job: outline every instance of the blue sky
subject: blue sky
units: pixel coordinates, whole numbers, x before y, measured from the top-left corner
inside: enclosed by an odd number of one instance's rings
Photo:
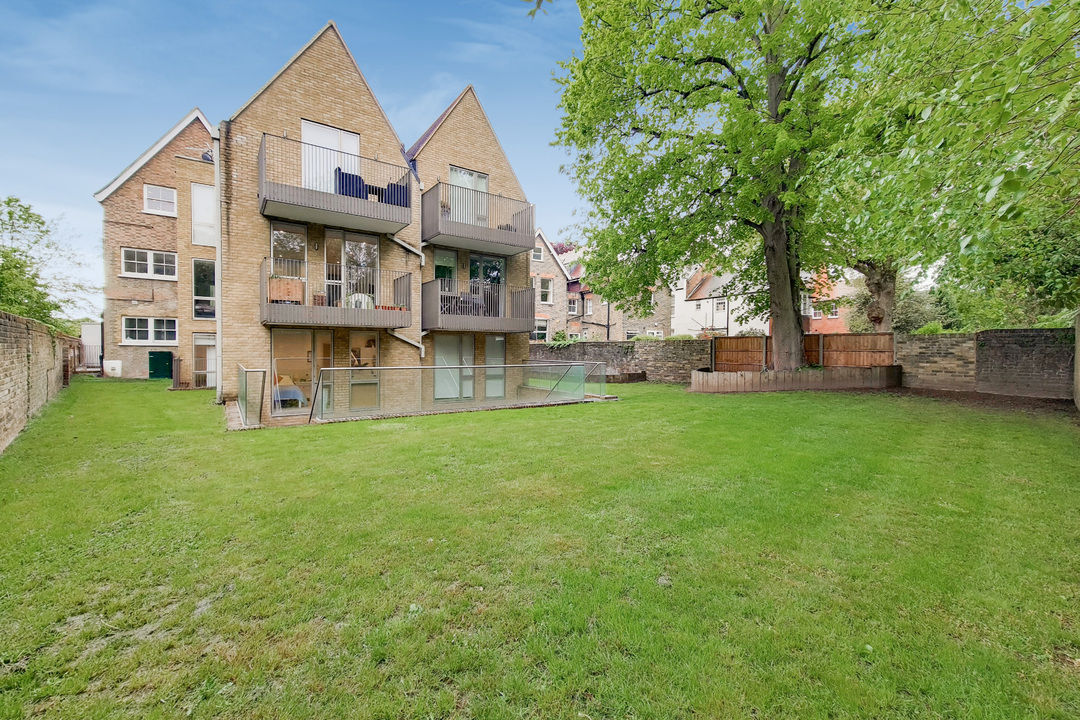
[[[571,222],[578,203],[570,180],[558,171],[567,156],[550,145],[559,120],[557,86],[552,79],[558,63],[579,48],[580,17],[574,2],[559,0],[532,21],[526,14],[530,6],[520,0],[352,0],[348,2],[294,2],[290,0],[149,2],[142,0],[4,0],[0,5],[0,134],[0,196],[17,195],[47,217],[64,216],[64,226],[91,264],[84,276],[96,284],[103,282],[100,255],[101,210],[91,196],[196,105],[215,123],[231,115],[328,21],[333,18],[404,143],[409,146],[468,83],[473,84],[547,233],[553,242]]]

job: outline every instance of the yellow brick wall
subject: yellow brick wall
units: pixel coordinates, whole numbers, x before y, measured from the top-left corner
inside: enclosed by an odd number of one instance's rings
[[[212,259],[214,249],[190,246],[190,181],[213,184],[213,165],[197,159],[210,142],[210,135],[196,118],[131,177],[101,203],[104,211],[103,233],[104,289],[104,352],[106,360],[121,360],[123,377],[144,378],[148,377],[148,354],[150,350],[165,350],[191,358],[191,333],[205,331],[197,328],[209,327],[208,332],[214,332],[214,323],[193,322],[191,310],[191,256],[207,251]],[[124,247],[177,253],[177,281],[120,277],[122,252]],[[178,346],[122,346],[122,320],[123,316],[177,318]],[[177,189],[177,218],[144,213],[143,192],[144,183]]]
[[[270,221],[260,214],[258,194],[258,151],[264,133],[300,140],[302,119],[360,134],[360,155],[405,167],[399,141],[333,26],[320,36],[230,122],[221,123],[222,220],[223,396],[230,399],[237,395],[237,365],[270,370],[270,331],[260,323],[260,264],[270,253]],[[384,237],[380,243],[380,268],[413,273],[412,292],[413,327],[400,330],[400,334],[418,341],[420,332],[420,259]],[[419,350],[382,331],[380,364],[419,364]],[[397,234],[398,239],[419,249],[420,194],[410,175],[413,223]],[[324,255],[323,227],[310,226],[308,238],[308,260],[319,262]],[[268,379],[264,404],[264,421],[268,418],[272,382]]]

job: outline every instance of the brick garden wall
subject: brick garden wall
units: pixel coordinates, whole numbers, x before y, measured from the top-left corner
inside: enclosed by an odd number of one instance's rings
[[[37,414],[58,392],[65,385],[65,349],[73,350],[79,340],[51,334],[46,326],[38,322],[0,311],[0,453],[25,426],[29,418]]]
[[[895,339],[895,364],[903,366],[902,383],[904,387],[958,391],[976,391],[976,334],[904,335],[896,334]]]
[[[1075,339],[1074,328],[1062,329],[993,330],[977,333],[976,391],[987,393],[1050,398],[1073,398]]]
[[[955,391],[970,391],[1018,396],[1067,399],[1074,397],[1076,341],[1074,329],[1007,329],[985,331],[974,334],[897,335],[895,341],[896,364],[903,366],[903,385],[907,387]]]
[[[690,383],[691,371],[709,366],[712,360],[710,340],[683,340],[671,341],[578,342],[558,349],[541,344],[530,345],[530,360],[573,362],[606,362],[608,377],[644,375],[646,380],[660,382]]]

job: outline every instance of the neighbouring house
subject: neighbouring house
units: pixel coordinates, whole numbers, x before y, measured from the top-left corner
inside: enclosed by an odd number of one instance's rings
[[[559,259],[566,269],[567,278],[566,299],[566,329],[569,340],[622,341],[641,335],[663,338],[672,334],[671,323],[671,295],[665,288],[654,288],[652,294],[653,313],[645,315],[639,315],[619,309],[615,304],[605,300],[591,290],[584,278],[584,266],[581,261],[580,252],[575,250],[562,254]],[[544,341],[539,326],[532,336],[535,341]]]
[[[823,275],[818,275],[811,281],[812,289],[803,310],[806,332],[821,334],[834,334],[849,333],[847,318],[852,308],[839,302],[820,302],[824,301],[837,301],[854,295],[855,289],[845,278],[830,280]]]
[[[769,324],[767,319],[752,318],[744,320],[739,318],[746,309],[747,301],[745,296],[728,294],[723,287],[730,281],[730,276],[710,273],[699,267],[693,269],[687,277],[675,287],[672,309],[672,330],[674,334],[687,334],[695,336],[721,336],[745,334],[768,334]]]
[[[217,387],[219,400],[236,400],[246,424],[288,424],[292,418],[357,416],[432,409],[433,402],[449,408],[526,395],[521,366],[528,361],[528,338],[536,319],[529,260],[536,245],[535,213],[473,89],[469,85],[407,151],[332,21],[229,118],[214,128],[196,109],[96,196],[105,211],[106,312],[105,368],[124,377],[154,377],[166,372],[168,357],[180,359],[181,385]]]
[[[570,279],[569,272],[543,231],[538,228],[530,260],[530,277],[535,299],[534,329],[529,338],[534,342],[545,342],[551,340],[557,332],[566,332],[569,309],[567,289]]]
[[[217,319],[217,252],[219,240],[212,136],[216,133],[205,116],[196,107],[94,196],[103,208],[104,312],[103,316],[104,374],[127,378],[172,378],[174,358],[179,360],[180,381],[196,387],[216,386]]]

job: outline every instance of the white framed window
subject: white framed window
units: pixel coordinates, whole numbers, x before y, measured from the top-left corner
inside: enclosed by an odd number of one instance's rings
[[[214,204],[214,186],[191,182],[191,241],[193,245],[217,246],[217,225]]]
[[[540,278],[540,302],[546,304],[553,304],[552,294],[553,283],[553,279],[549,278]]]
[[[813,319],[823,319],[823,311],[817,308],[812,308],[811,312]]]
[[[532,260],[536,262],[543,262],[543,248],[540,246],[538,246],[533,248],[532,255]]]
[[[173,217],[177,217],[177,196],[176,189],[148,184],[144,184],[144,213]]]
[[[725,313],[727,310],[727,302],[726,298],[720,298],[715,300],[715,311],[718,313]]]
[[[651,337],[655,337],[662,338],[663,336],[663,332],[659,330],[649,330],[646,334]]]
[[[536,341],[546,342],[548,331],[548,319],[536,318],[535,321],[535,330],[531,335],[530,339]]]
[[[833,306],[828,313],[828,318],[833,319],[838,319],[840,316],[840,311],[838,306]]]
[[[580,340],[581,335],[579,334],[581,333],[568,333],[568,339],[573,340]]]
[[[193,306],[193,319],[214,319],[216,315],[216,294],[215,289],[216,281],[215,276],[216,264],[215,260],[193,259],[192,278]]]
[[[122,248],[122,259],[121,276],[173,280],[177,280],[176,259],[176,253],[144,250],[129,248]]]
[[[629,341],[633,339],[633,338],[639,334],[633,330],[625,330],[625,339]]]
[[[586,304],[585,315],[591,315],[593,311],[593,301],[591,297],[586,300]]]
[[[568,312],[570,315],[574,315],[578,314],[578,298],[574,297],[568,299]]]
[[[173,346],[177,345],[177,322],[175,318],[135,317],[126,317],[122,317],[123,325],[123,345],[166,345]]]

